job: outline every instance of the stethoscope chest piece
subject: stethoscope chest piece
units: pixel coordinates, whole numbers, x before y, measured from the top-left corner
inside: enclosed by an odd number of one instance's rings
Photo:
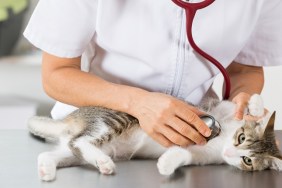
[[[216,121],[214,117],[210,115],[203,115],[199,117],[201,118],[201,120],[205,122],[207,126],[211,129],[211,135],[205,139],[207,139],[207,141],[208,141],[216,137],[220,134],[221,130],[221,127],[218,121]]]

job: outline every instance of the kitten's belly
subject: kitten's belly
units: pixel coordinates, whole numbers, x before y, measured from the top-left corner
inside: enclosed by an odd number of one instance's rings
[[[148,136],[141,128],[138,128],[121,135],[114,139],[108,144],[104,145],[102,148],[103,151],[109,155],[115,160],[128,160],[132,158],[142,158],[153,159],[157,158],[163,153],[167,150]]]
[[[167,149],[155,141],[145,133],[142,131],[144,133],[143,138],[139,144],[140,144],[139,147],[134,155],[134,157],[139,158],[155,159],[160,157]]]

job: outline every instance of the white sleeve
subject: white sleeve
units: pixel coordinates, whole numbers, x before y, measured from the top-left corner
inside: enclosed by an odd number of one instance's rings
[[[239,63],[247,65],[262,66],[269,66],[282,65],[282,5],[282,0],[265,0],[264,4],[262,8],[261,14],[254,30],[248,41],[243,49],[236,58],[235,61]]]
[[[61,102],[57,101],[55,105],[51,111],[51,115],[52,119],[58,120],[63,119],[68,115],[74,111],[78,109],[78,108]]]
[[[96,12],[97,4],[97,0],[40,0],[37,5],[24,32],[24,36],[35,46],[48,53],[61,57],[66,57],[68,58],[77,57],[81,55],[92,38],[95,32]]]

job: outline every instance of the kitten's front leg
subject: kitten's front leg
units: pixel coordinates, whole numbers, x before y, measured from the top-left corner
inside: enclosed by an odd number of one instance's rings
[[[211,164],[219,164],[224,163],[224,161],[221,155],[221,150],[220,143],[217,143],[221,140],[211,140],[207,145],[203,146],[199,146],[195,145],[185,149],[180,147],[172,147],[167,150],[159,159],[157,164],[159,171],[162,175],[170,175],[179,167],[192,164],[200,165]]]
[[[264,115],[264,105],[263,100],[261,96],[257,94],[253,94],[255,95],[252,95],[249,101],[248,106],[248,110],[249,114],[255,117],[260,117]]]
[[[176,146],[169,148],[158,160],[157,166],[160,173],[160,174],[165,175],[170,175],[179,167],[186,165],[191,164],[192,160],[192,156],[190,152],[186,149]]]

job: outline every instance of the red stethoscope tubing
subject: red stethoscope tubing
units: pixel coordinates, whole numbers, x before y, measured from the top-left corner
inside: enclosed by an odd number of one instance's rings
[[[198,10],[206,7],[213,3],[216,0],[204,0],[203,2],[193,3],[185,2],[181,0],[172,0],[173,2],[184,9],[185,9],[186,17],[186,23],[187,37],[190,44],[195,51],[209,61],[219,69],[222,74],[224,78],[225,84],[225,92],[223,97],[224,99],[228,99],[230,95],[231,85],[230,78],[225,68],[214,58],[199,48],[194,41],[192,33],[192,27],[194,18],[197,11]]]

